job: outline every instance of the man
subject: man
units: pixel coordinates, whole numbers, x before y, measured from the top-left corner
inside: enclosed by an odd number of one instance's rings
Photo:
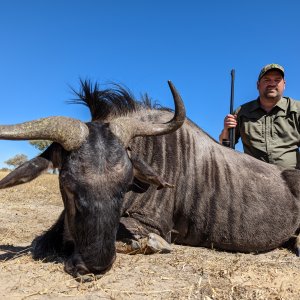
[[[236,111],[234,115],[229,114],[225,117],[224,124],[224,128],[219,137],[221,142],[229,137],[229,128],[235,128],[235,142],[237,143],[240,137],[243,144],[244,152],[258,159],[286,168],[300,168],[300,162],[299,149],[300,141],[300,102],[283,96],[284,88],[285,90],[284,68],[277,64],[270,64],[263,67],[258,77],[257,86],[259,93],[259,97],[255,100],[251,101],[240,106]]]

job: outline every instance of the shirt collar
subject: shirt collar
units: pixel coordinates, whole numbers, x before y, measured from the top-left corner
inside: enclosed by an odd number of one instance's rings
[[[282,97],[277,103],[274,107],[278,107],[281,110],[285,112],[287,111],[288,106],[289,102],[288,98],[284,97]],[[250,112],[252,112],[258,109],[262,109],[259,103],[259,97],[255,100],[257,101],[253,101],[250,108]]]
[[[289,102],[287,98],[282,97],[277,103],[275,106],[276,106],[282,110],[282,111],[286,112],[288,107],[288,102]]]

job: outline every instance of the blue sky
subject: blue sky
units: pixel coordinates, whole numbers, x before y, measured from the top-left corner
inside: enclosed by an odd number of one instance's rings
[[[273,1],[213,0],[208,1],[194,0],[153,0],[149,1],[137,0],[50,0],[2,0],[0,4],[0,90],[0,125],[12,124],[53,115],[69,116],[85,121],[89,121],[89,114],[84,106],[65,104],[73,96],[69,87],[79,88],[79,78],[87,78],[105,85],[111,81],[126,85],[138,97],[145,92],[164,106],[173,107],[172,99],[167,84],[167,80],[172,80],[181,94],[186,106],[188,117],[216,139],[223,126],[224,116],[229,112],[230,88],[230,71],[234,68],[236,73],[235,86],[235,107],[257,97],[256,82],[259,71],[267,63],[279,63],[285,67],[287,84],[285,95],[300,99],[299,79],[300,59],[299,18],[300,0]],[[17,154],[26,154],[30,159],[39,152],[26,141],[0,141],[0,167],[7,167],[3,162]]]

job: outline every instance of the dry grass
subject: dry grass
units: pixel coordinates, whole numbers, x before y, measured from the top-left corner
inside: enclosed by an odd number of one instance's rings
[[[200,248],[186,247],[173,245],[173,252],[169,254],[137,255],[132,256],[119,254],[113,268],[100,279],[85,283],[78,282],[63,271],[62,261],[46,262],[33,260],[30,253],[30,245],[33,238],[51,225],[61,212],[62,207],[56,175],[45,174],[28,184],[0,191],[0,299],[160,299],[271,299],[300,299],[300,259],[285,249],[280,249],[264,254],[257,255],[247,254],[235,254]],[[6,174],[0,172],[0,178]]]

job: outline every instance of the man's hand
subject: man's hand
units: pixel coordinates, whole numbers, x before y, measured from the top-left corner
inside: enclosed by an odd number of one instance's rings
[[[235,128],[237,124],[236,117],[237,119],[237,115],[233,115],[229,114],[225,117],[224,122],[224,129],[228,131],[228,129],[233,128]]]
[[[231,128],[235,128],[237,125],[237,115],[233,115],[229,114],[225,117],[224,122],[224,128],[221,133],[219,137],[219,140],[222,145],[223,140],[228,140],[229,138],[229,129]]]

